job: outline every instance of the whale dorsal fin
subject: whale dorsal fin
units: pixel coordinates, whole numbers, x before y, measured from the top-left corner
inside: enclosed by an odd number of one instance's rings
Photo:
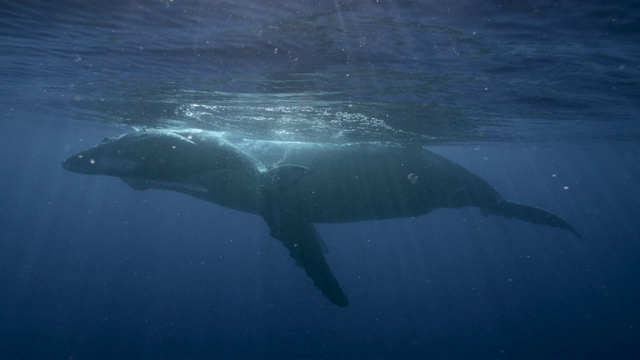
[[[268,186],[270,191],[274,191],[278,195],[282,193],[297,183],[308,170],[308,168],[297,165],[281,165],[266,172],[267,181],[265,185]]]

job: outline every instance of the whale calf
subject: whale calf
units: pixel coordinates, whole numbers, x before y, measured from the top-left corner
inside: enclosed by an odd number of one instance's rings
[[[457,164],[425,149],[379,144],[356,144],[346,145],[237,139],[225,133],[193,129],[168,130],[142,131],[108,139],[63,161],[63,167],[67,170],[83,174],[116,176],[136,190],[159,189],[175,191],[223,206],[263,217],[270,229],[270,235],[286,247],[298,266],[302,267],[325,297],[337,306],[348,306],[349,300],[326,262],[324,244],[314,227],[315,223],[337,223],[420,216],[438,208],[480,207],[484,212],[566,230],[580,237],[576,229],[560,217],[541,209],[504,200],[494,188],[481,178]]]

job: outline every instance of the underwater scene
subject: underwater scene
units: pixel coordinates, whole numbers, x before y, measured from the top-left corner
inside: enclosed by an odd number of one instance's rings
[[[442,1],[355,0],[351,1],[166,0],[64,1],[2,1],[0,16],[0,358],[245,358],[249,359],[622,358],[640,358],[640,7],[634,2],[520,0]]]

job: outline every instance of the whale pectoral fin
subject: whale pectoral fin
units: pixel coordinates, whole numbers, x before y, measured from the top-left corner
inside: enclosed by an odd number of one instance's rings
[[[296,165],[282,165],[267,172],[262,184],[263,190],[263,200],[261,212],[263,217],[270,229],[271,236],[280,241],[289,251],[290,256],[294,258],[296,265],[303,268],[308,276],[313,280],[315,287],[321,291],[324,296],[334,304],[343,307],[348,306],[349,301],[332,272],[323,254],[327,250],[313,224],[305,221],[296,216],[283,216],[279,197],[288,189],[295,185],[309,169]]]
[[[278,238],[278,234],[281,232],[282,224],[280,204],[280,197],[285,191],[296,184],[309,169],[296,165],[283,165],[272,169],[263,174],[261,179],[262,199],[260,213],[267,223],[271,231],[271,236]]]
[[[571,232],[580,239],[582,239],[581,235],[573,226],[563,219],[556,215],[542,209],[527,205],[509,202],[504,200],[496,204],[495,208],[491,209],[490,211],[508,218],[515,218],[527,222],[565,229]]]
[[[322,247],[316,232],[312,223],[289,223],[277,229],[277,235],[272,229],[272,235],[284,245],[289,251],[290,256],[294,258],[296,265],[304,268],[305,272],[313,281],[316,288],[322,292],[322,294],[334,304],[343,307],[348,306],[349,302],[345,294],[331,270],[324,256]]]
[[[315,225],[314,224],[310,224],[312,230],[316,239],[324,254],[328,254],[329,253],[329,249],[328,247],[315,227]]]

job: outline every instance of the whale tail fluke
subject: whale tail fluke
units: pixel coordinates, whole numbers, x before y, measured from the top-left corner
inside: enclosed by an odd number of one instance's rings
[[[580,239],[582,239],[581,234],[570,224],[562,218],[542,209],[531,206],[502,200],[494,205],[489,211],[492,213],[509,218],[515,218],[526,222],[544,225],[568,230]]]

